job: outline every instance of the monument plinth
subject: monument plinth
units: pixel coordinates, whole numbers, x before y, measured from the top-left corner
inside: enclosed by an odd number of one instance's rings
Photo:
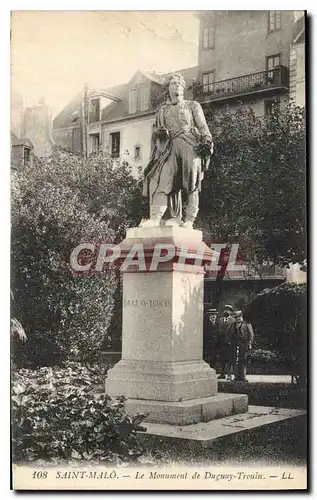
[[[106,384],[106,393],[113,397],[124,395],[126,399],[126,411],[132,414],[140,412],[149,414],[148,421],[183,425],[208,420],[236,412],[247,411],[247,396],[243,395],[217,394],[217,383],[215,371],[202,358],[203,346],[203,294],[204,264],[212,259],[212,251],[203,243],[201,231],[174,226],[168,227],[138,228],[128,229],[125,240],[119,245],[123,262],[123,311],[122,358],[108,373]]]

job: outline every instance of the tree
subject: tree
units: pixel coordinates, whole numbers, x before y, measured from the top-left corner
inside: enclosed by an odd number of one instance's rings
[[[21,364],[26,363],[32,366],[56,364],[66,359],[85,361],[96,359],[110,322],[113,305],[113,295],[118,285],[118,275],[116,270],[106,266],[101,274],[77,275],[71,272],[69,264],[71,251],[80,243],[92,241],[108,243],[117,243],[122,239],[126,228],[135,225],[140,220],[141,196],[139,183],[132,177],[130,167],[125,163],[114,162],[105,152],[92,155],[87,159],[77,155],[55,150],[51,157],[34,163],[34,165],[15,176],[12,183],[12,289],[15,299],[15,310],[29,340],[22,347],[15,345],[15,361]]]
[[[255,264],[267,260],[284,267],[292,263],[304,264],[306,256],[305,231],[305,110],[288,103],[285,107],[275,106],[271,115],[261,119],[256,118],[252,109],[241,104],[234,113],[229,107],[209,118],[214,137],[215,149],[210,168],[204,181],[200,203],[200,212],[198,221],[209,233],[214,241],[239,243],[241,254],[246,262]]]

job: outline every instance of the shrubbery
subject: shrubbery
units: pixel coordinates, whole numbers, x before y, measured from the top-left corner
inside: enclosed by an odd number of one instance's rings
[[[259,364],[278,365],[280,361],[280,357],[279,357],[278,353],[267,350],[259,349],[256,349],[252,350],[248,358],[250,363]]]
[[[281,363],[289,367],[289,373],[295,377],[301,382],[305,382],[307,367],[307,302],[306,283],[300,284],[286,282],[274,288],[262,290],[248,306],[246,313],[252,324],[255,330],[255,336],[265,340],[267,348],[278,353]]]
[[[306,257],[306,211],[305,188],[306,164],[306,126],[304,109],[290,103],[285,106],[275,106],[271,114],[263,119],[257,119],[253,109],[241,103],[234,112],[229,105],[217,111],[213,110],[205,112],[213,134],[215,147],[209,170],[205,177],[200,198],[200,209],[197,221],[197,225],[205,229],[213,241],[239,243],[239,252],[246,263],[255,264],[265,260],[283,266],[293,263],[303,263]]]
[[[141,217],[141,193],[139,183],[132,177],[130,167],[125,163],[116,162],[102,152],[85,159],[81,156],[56,151],[53,155],[14,175],[12,182],[12,257],[11,261],[12,277],[11,285],[14,298],[14,310],[12,316],[18,318],[25,331],[28,341],[22,344],[17,337],[13,339],[14,362],[20,366],[31,368],[54,365],[65,360],[86,361],[94,362],[99,355],[101,344],[107,332],[111,320],[114,293],[118,286],[118,273],[106,266],[102,273],[89,276],[79,276],[72,273],[69,264],[71,251],[82,242],[100,241],[107,243],[117,243],[123,238],[125,229],[138,223]]]
[[[138,424],[145,418],[141,415],[133,419],[124,414],[122,400],[112,401],[101,394],[96,394],[96,386],[104,387],[105,371],[98,366],[85,367],[74,363],[68,363],[65,368],[41,368],[35,371],[21,369],[13,373],[12,386],[12,440],[13,460],[18,461],[27,461],[39,459],[51,460],[58,459],[73,459],[96,460],[114,463],[136,460],[142,453],[137,438],[136,430],[142,430]]]

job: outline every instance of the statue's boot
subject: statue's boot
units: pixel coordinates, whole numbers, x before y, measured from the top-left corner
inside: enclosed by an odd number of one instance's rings
[[[167,208],[167,206],[161,206],[157,205],[156,207],[155,205],[151,207],[150,212],[150,219],[144,220],[139,224],[139,227],[159,227],[160,225],[161,220]]]
[[[185,228],[193,229],[193,222],[195,221],[187,220],[182,223],[182,227]]]
[[[178,218],[174,217],[175,218],[171,218],[167,220],[166,219],[165,226],[180,226],[181,222]]]
[[[186,207],[186,215],[185,220],[182,224],[182,227],[191,229],[193,228],[193,224],[195,220],[198,213],[198,208],[197,206],[192,204],[188,204]]]

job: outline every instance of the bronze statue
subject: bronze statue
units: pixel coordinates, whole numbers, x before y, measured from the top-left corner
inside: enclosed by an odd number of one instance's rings
[[[143,196],[148,198],[150,206],[150,219],[141,222],[140,227],[153,227],[161,225],[162,218],[168,209],[169,218],[164,225],[180,225],[191,229],[199,209],[199,193],[204,174],[208,167],[213,148],[212,137],[202,109],[199,103],[195,101],[184,100],[185,81],[182,76],[174,73],[168,78],[169,99],[158,108],[152,139],[152,150],[149,163],[144,172]],[[182,190],[186,196],[185,221],[182,223]]]

